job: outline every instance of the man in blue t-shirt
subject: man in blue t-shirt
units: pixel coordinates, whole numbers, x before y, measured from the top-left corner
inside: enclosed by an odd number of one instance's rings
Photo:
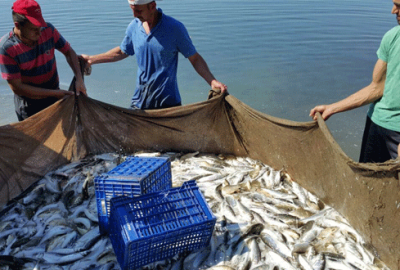
[[[129,56],[135,55],[137,60],[138,68],[135,93],[132,98],[131,108],[146,109],[155,109],[172,107],[181,105],[181,99],[178,88],[177,79],[178,53],[180,53],[189,60],[199,75],[205,79],[212,89],[218,89],[225,93],[227,86],[215,79],[201,55],[197,52],[184,25],[180,22],[171,17],[164,14],[161,9],[157,9],[155,0],[128,0],[131,9],[135,18],[127,27],[125,36],[120,46],[98,55],[81,55],[87,62],[87,68],[94,64],[100,63],[115,62],[124,59]]]

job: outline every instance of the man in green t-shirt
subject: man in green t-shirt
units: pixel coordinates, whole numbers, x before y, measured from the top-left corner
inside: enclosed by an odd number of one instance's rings
[[[336,113],[347,111],[371,103],[367,116],[367,120],[364,132],[360,157],[360,162],[384,162],[390,159],[396,159],[400,148],[400,26],[396,26],[387,32],[382,39],[380,46],[377,52],[378,59],[373,70],[372,83],[346,98],[337,102],[327,105],[319,105],[310,110],[310,115],[315,121],[317,112],[321,113],[323,119],[326,120],[331,116]],[[400,24],[400,0],[393,0],[392,14],[396,14],[398,23]]]

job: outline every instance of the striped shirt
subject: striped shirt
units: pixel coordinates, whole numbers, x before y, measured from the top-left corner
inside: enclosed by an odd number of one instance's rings
[[[0,43],[0,65],[2,78],[8,80],[17,79],[21,78],[22,82],[33,86],[51,89],[55,89],[59,88],[59,79],[57,71],[55,55],[55,49],[59,50],[60,52],[65,53],[70,49],[70,45],[60,34],[54,26],[47,22],[47,27],[43,27],[41,30],[41,35],[36,46],[30,47],[23,43],[12,31],[1,38]]]

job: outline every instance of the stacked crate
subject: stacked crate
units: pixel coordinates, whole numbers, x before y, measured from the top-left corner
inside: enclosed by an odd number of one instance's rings
[[[125,161],[110,171],[94,178],[96,199],[100,233],[104,234],[108,233],[110,213],[110,202],[112,198],[122,196],[129,197],[133,197],[145,194],[169,189],[172,187],[171,174],[171,165],[168,157],[128,157]]]
[[[118,261],[122,270],[135,269],[150,263],[172,257],[181,252],[197,250],[208,245],[212,235],[216,220],[204,197],[197,186],[195,181],[191,180],[185,183],[180,187],[132,198],[126,197],[118,197],[111,199],[111,210],[109,235]]]

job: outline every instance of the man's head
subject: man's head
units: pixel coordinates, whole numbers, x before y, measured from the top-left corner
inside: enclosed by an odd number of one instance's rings
[[[143,5],[153,2],[155,2],[156,0],[128,0],[128,3],[131,5]],[[157,1],[161,1],[162,0],[158,0]]]
[[[45,27],[47,26],[42,16],[41,8],[37,2],[33,0],[16,0],[12,6],[13,14],[15,13],[24,16],[28,20],[34,25],[40,27]],[[14,23],[15,21],[14,17],[13,15]]]
[[[396,14],[398,23],[400,26],[400,0],[393,0],[393,5],[394,3],[392,10],[392,14]]]
[[[156,11],[156,5],[155,0],[128,0],[128,2],[133,12],[134,17],[138,18],[141,22],[152,20]]]
[[[41,27],[46,27],[47,25],[44,20],[42,16],[41,9],[39,5],[36,1],[32,0],[16,0],[12,7],[12,14],[15,27],[16,31],[15,32],[23,41],[29,43],[36,42],[40,38],[41,32]]]

